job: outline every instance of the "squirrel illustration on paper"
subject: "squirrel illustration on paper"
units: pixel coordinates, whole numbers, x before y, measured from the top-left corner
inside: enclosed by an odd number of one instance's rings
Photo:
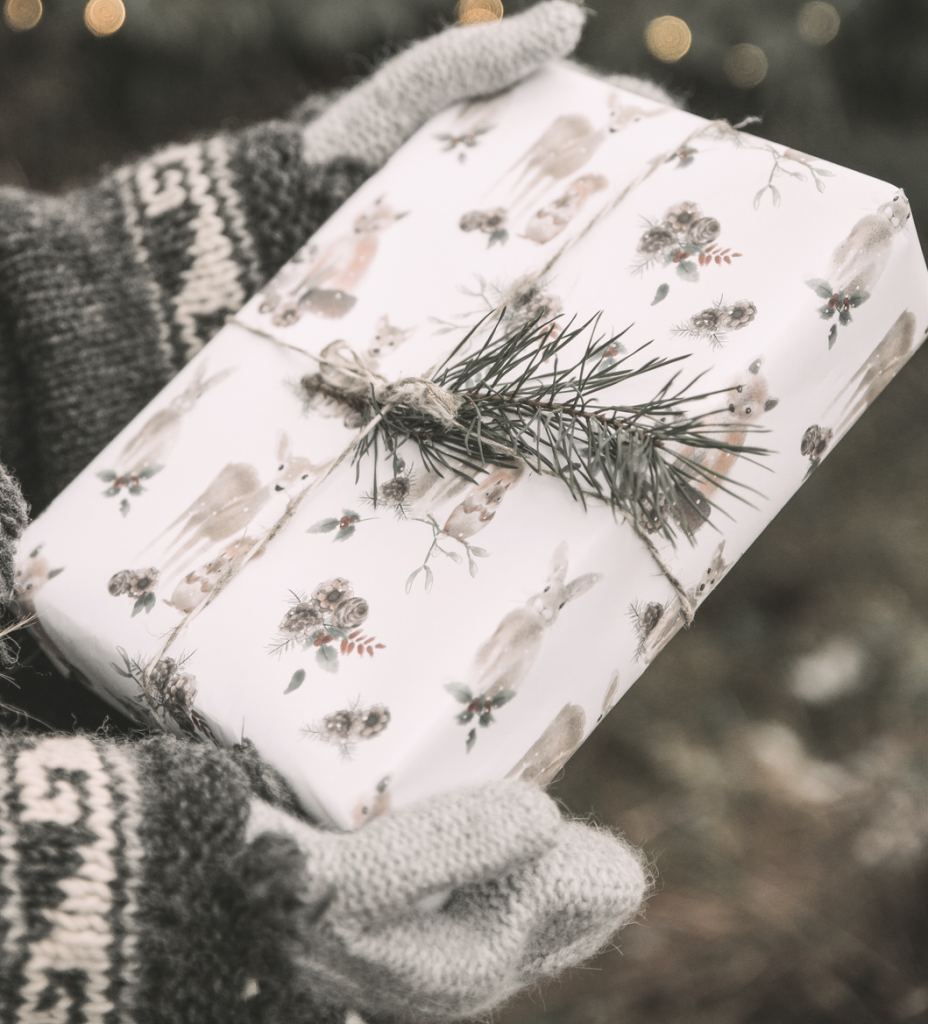
[[[588,174],[575,179],[561,196],[536,211],[526,227],[523,237],[544,245],[562,232],[565,228],[577,215],[585,204],[589,196],[608,187],[608,181],[602,174]]]
[[[567,703],[558,713],[541,735],[517,763],[507,774],[505,778],[517,778],[522,781],[531,782],[543,788],[549,785],[557,776],[582,743],[586,734],[586,713],[580,705]],[[601,721],[613,706],[619,682],[619,672],[612,673],[597,722]]]
[[[508,612],[490,638],[481,645],[472,664],[469,679],[472,691],[490,699],[506,690],[515,694],[533,667],[540,653],[545,635],[556,623],[561,611],[566,605],[589,591],[603,576],[599,573],[586,573],[567,583],[568,551],[566,541],[556,548],[551,561],[546,585],[521,607]]]

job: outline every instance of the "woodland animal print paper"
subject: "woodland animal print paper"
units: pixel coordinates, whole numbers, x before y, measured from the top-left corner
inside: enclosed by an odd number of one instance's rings
[[[905,195],[892,186],[624,91],[568,66],[552,66],[504,94],[447,110],[423,128],[348,202],[27,531],[18,578],[21,607],[37,615],[36,632],[57,661],[125,711],[208,742],[233,743],[247,736],[291,781],[308,811],[347,829],[430,794],[506,775],[546,783],[669,640],[914,351],[928,328],[926,273]],[[675,503],[641,500],[626,518],[599,500],[575,501],[563,477],[598,458],[593,442],[570,465],[546,466],[532,452],[558,450],[541,426],[574,416],[569,397],[529,422],[527,448],[516,458],[490,448],[484,463],[444,470],[411,437],[386,459],[382,446],[353,464],[352,445],[371,425],[371,397],[417,394],[444,363],[488,352],[487,339],[514,335],[534,329],[539,381],[579,360],[578,381],[595,370],[617,375],[597,399],[621,425],[629,449],[616,472],[636,472],[629,431],[669,430],[699,413],[704,433],[665,444],[658,463],[681,479]],[[567,346],[547,361],[540,347],[560,340]],[[742,444],[767,449],[750,457],[730,451]]]

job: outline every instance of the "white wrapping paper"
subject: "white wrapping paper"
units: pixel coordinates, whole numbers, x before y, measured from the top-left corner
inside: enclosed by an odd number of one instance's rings
[[[562,482],[530,473],[492,472],[477,485],[429,479],[412,453],[398,478],[381,462],[374,508],[372,463],[342,464],[308,493],[262,555],[240,568],[241,557],[353,440],[352,412],[300,383],[319,368],[309,356],[341,341],[387,379],[426,374],[488,310],[506,305],[509,324],[543,314],[599,318],[599,333],[623,333],[610,360],[652,342],[638,357],[687,355],[680,379],[703,375],[698,390],[730,388],[730,439],[762,444],[774,453],[752,461],[715,456],[711,466],[745,489],[750,505],[718,489],[702,488],[716,506],[692,545],[653,538],[661,558],[698,605],[913,352],[928,323],[926,272],[904,195],[890,185],[638,97],[558,65],[489,100],[447,110],[414,136],[28,529],[19,570],[20,592],[52,657],[135,718],[148,713],[138,683],[141,669],[161,657],[151,679],[163,723],[229,744],[247,736],[291,781],[307,810],[343,828],[437,792],[511,774],[548,781],[683,622],[682,602],[643,541],[605,507],[580,508]],[[649,399],[671,373],[665,369],[625,384],[621,402]],[[213,602],[200,606],[221,577],[239,570]],[[168,650],[165,637],[198,607]],[[745,439],[744,423],[770,432]]]

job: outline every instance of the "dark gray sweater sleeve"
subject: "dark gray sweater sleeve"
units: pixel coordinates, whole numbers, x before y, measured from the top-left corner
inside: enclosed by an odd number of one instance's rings
[[[33,506],[42,507],[116,434],[216,332],[227,316],[235,312],[351,194],[373,169],[358,160],[337,158],[324,164],[309,163],[304,155],[303,125],[296,120],[269,122],[241,132],[171,147],[108,175],[91,187],[62,197],[43,196],[16,189],[0,189],[0,457],[20,478]]]

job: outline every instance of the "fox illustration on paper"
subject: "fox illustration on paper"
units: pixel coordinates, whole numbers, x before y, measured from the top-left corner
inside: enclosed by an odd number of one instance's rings
[[[352,231],[335,239],[320,251],[311,248],[308,254],[309,268],[299,274],[295,284],[290,284],[283,280],[277,281],[270,290],[265,290],[261,310],[272,313],[272,320],[276,326],[289,326],[297,322],[304,312],[335,319],[345,316],[354,306],[357,300],[355,289],[378,253],[380,234],[407,215],[408,211],[398,212],[381,196],[355,219]]]
[[[198,497],[162,533],[150,547],[172,534],[165,551],[167,557],[166,568],[198,559],[215,547],[241,537],[274,494],[303,483],[322,469],[305,457],[295,455],[291,450],[289,438],[284,433],[277,448],[277,468],[263,484],[258,470],[249,463],[232,463],[225,466]]]
[[[14,584],[15,605],[19,615],[32,620],[29,624],[30,630],[40,642],[63,675],[69,676],[71,668],[67,659],[47,633],[36,612],[35,598],[48,582],[65,570],[63,566],[52,568],[50,561],[42,552],[44,544],[40,544],[25,557],[18,560],[15,567]]]
[[[499,184],[516,174],[512,189],[516,193],[511,206],[515,208],[533,201],[550,187],[577,173],[594,155],[609,136],[622,131],[641,120],[666,113],[667,107],[656,107],[650,110],[635,106],[623,105],[618,93],[612,92],[608,98],[608,112],[605,122],[597,127],[583,114],[560,115],[500,180]]]
[[[388,313],[379,317],[372,337],[367,348],[367,364],[376,369],[379,365],[380,359],[389,355],[400,347],[416,330],[415,326],[408,328],[400,328],[390,323]]]
[[[476,716],[479,726],[488,727],[494,720],[492,712],[512,700],[532,669],[541,651],[545,634],[554,626],[564,606],[589,591],[603,576],[598,573],[586,573],[567,583],[568,551],[566,542],[562,542],[553,554],[545,587],[527,601],[525,605],[506,614],[490,638],[481,645],[469,670],[466,684],[452,683],[447,688],[453,697],[466,707],[457,717],[460,724],[469,724]],[[476,741],[476,728],[471,728],[466,745],[468,752]]]

